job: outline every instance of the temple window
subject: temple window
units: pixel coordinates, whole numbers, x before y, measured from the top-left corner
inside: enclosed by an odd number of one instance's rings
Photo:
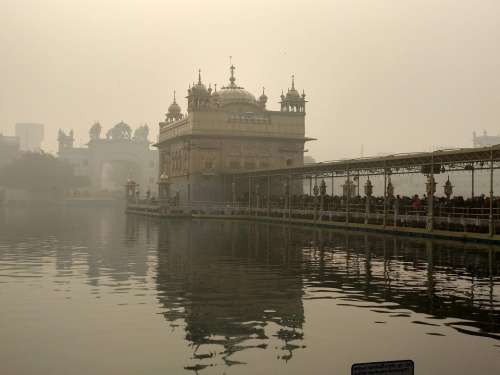
[[[231,160],[229,164],[229,167],[232,169],[239,169],[240,167],[240,162],[236,160]]]
[[[245,161],[245,164],[244,165],[245,169],[255,169],[255,162],[253,161]]]

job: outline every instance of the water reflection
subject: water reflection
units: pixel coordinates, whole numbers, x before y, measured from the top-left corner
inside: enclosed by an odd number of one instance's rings
[[[247,349],[268,349],[269,333],[280,339],[277,357],[286,361],[292,358],[294,350],[303,346],[300,341],[303,337],[304,310],[302,302],[303,290],[301,271],[302,258],[300,252],[293,251],[289,237],[290,231],[286,229],[271,230],[270,226],[263,228],[254,224],[244,224],[233,222],[201,222],[169,221],[161,224],[159,239],[157,282],[160,302],[166,309],[163,316],[173,325],[181,319],[185,321],[186,340],[190,341],[194,349],[193,359],[204,359],[219,356],[227,366],[242,363],[230,357],[235,353]],[[204,365],[194,364],[185,367],[191,369],[197,369]],[[277,326],[274,330],[265,330],[272,322]]]
[[[473,334],[500,338],[496,334],[500,332],[500,302],[498,292],[498,277],[499,273],[498,248],[450,242],[444,242],[350,233],[344,232],[329,232],[326,240],[322,231],[315,231],[315,240],[310,248],[300,245],[306,256],[304,273],[308,279],[307,287],[340,289],[345,291],[341,299],[350,302],[359,307],[374,308],[369,305],[361,305],[356,302],[372,302],[387,304],[386,308],[376,311],[391,316],[401,316],[401,314],[391,315],[393,309],[405,309],[415,312],[432,315],[434,319],[459,318],[469,321],[452,324],[454,328]],[[317,298],[318,289],[314,289],[304,298]]]
[[[192,359],[205,363],[219,355],[228,366],[239,362],[231,360],[231,354],[249,348],[268,349],[268,334],[264,328],[272,322],[277,325],[272,334],[282,340],[277,357],[286,360],[291,359],[295,349],[305,347],[303,327],[305,318],[303,300],[329,299],[338,306],[354,306],[380,313],[381,317],[376,323],[386,323],[389,318],[409,317],[414,313],[429,314],[434,322],[414,319],[413,323],[430,327],[428,335],[443,335],[432,331],[432,327],[440,327],[440,320],[455,318],[453,322],[447,324],[462,333],[500,339],[500,297],[498,293],[499,273],[498,248],[453,242],[412,239],[329,230],[325,230],[243,222],[200,221],[166,221],[159,223],[157,284],[160,302],[165,308],[164,317],[175,327],[180,320],[185,322],[186,339],[195,347]],[[206,365],[192,364],[185,368],[198,369]],[[219,345],[222,350],[213,347]]]
[[[409,326],[418,327],[431,336],[447,335],[452,332],[474,336],[500,346],[500,256],[498,247],[466,243],[438,241],[253,222],[165,220],[123,215],[122,210],[71,208],[53,208],[41,210],[0,210],[0,292],[9,290],[14,284],[25,283],[35,287],[48,280],[55,285],[53,291],[70,299],[83,293],[77,281],[88,286],[92,296],[119,305],[150,304],[162,317],[160,330],[173,334],[168,345],[176,346],[189,345],[189,354],[176,360],[187,370],[197,371],[210,367],[217,369],[247,363],[256,366],[255,353],[270,353],[274,362],[298,365],[312,346],[343,345],[332,338],[320,344],[307,334],[318,326],[317,316],[311,313],[323,308],[334,319],[346,309],[369,312],[372,325],[383,325],[398,320]],[[362,334],[357,321],[345,321],[354,334]],[[152,317],[143,315],[142,320],[152,323]],[[0,315],[8,317],[8,306]],[[177,333],[182,333],[182,342],[175,338]],[[90,309],[88,302],[81,309]]]

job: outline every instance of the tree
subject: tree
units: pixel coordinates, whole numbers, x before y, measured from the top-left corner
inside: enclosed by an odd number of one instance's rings
[[[70,164],[55,157],[53,155],[41,152],[42,153],[26,153],[0,169],[0,186],[12,188],[24,189],[32,191],[52,191],[56,190],[63,191],[69,189],[88,185],[88,178],[74,175],[73,169]]]

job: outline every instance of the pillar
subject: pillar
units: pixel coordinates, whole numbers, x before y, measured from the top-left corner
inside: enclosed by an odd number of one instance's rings
[[[349,165],[347,165],[347,178],[346,182],[347,186],[346,192],[347,190],[346,199],[346,216],[345,221],[347,225],[349,223],[350,199],[350,174]]]
[[[248,214],[252,213],[251,212],[251,177],[249,174],[248,179]]]
[[[160,177],[158,184],[158,194],[160,206],[160,210],[166,213],[168,211],[168,207],[170,195],[170,183],[168,177],[164,172]]]
[[[260,207],[260,185],[258,184],[256,184],[255,189],[255,193],[256,197],[255,202],[255,206],[258,210]],[[256,215],[258,212],[259,211],[256,211]]]
[[[236,183],[233,175],[233,180],[231,184],[232,203],[233,206],[235,206],[236,202]]]
[[[326,194],[326,183],[324,179],[321,180],[320,189],[320,211],[323,211],[324,209],[324,201]]]
[[[394,220],[393,224],[395,228],[396,227],[398,226],[399,212],[399,208],[400,202],[399,198],[395,197],[394,198]]]
[[[267,197],[266,201],[267,205],[267,214],[268,218],[270,216],[271,206],[271,178],[269,174],[267,177]]]
[[[288,196],[289,198],[288,190],[288,186],[287,181],[286,179],[283,183],[283,199],[284,205],[283,209],[286,210],[288,209]],[[285,213],[284,212],[283,217],[285,217]]]
[[[331,201],[332,207],[330,207],[330,211],[333,211],[333,205],[334,189],[334,172],[332,172],[331,179]]]
[[[384,187],[383,206],[383,225],[385,228],[386,224],[386,220],[387,206],[387,168],[388,167],[384,166]]]
[[[317,220],[318,214],[318,202],[319,188],[317,182],[317,176],[315,176],[315,182],[313,190],[314,198],[314,220]]]
[[[434,175],[433,164],[429,175],[428,176],[428,180],[426,184],[428,199],[427,217],[427,221],[426,226],[428,231],[433,231],[433,227],[434,205],[434,195],[436,187],[435,182]]]
[[[493,189],[494,177],[494,166],[493,164],[494,160],[494,156],[493,147],[490,152],[490,188],[489,221],[489,235],[492,236],[495,234],[495,229],[493,211],[493,205],[494,193]]]
[[[369,223],[371,197],[373,192],[373,186],[368,176],[368,179],[364,187],[366,199],[365,216],[364,223],[367,224]]]
[[[475,175],[474,166],[472,163],[471,176],[471,197],[474,198],[475,194],[474,188],[475,186]]]

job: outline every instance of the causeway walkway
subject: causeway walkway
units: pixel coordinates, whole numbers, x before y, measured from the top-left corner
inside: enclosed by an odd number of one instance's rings
[[[488,220],[468,218],[433,217],[434,229],[430,230],[426,227],[427,217],[423,215],[400,215],[383,218],[382,214],[376,213],[350,212],[348,219],[345,212],[272,208],[253,208],[223,204],[216,204],[196,203],[185,205],[163,207],[158,204],[140,204],[128,203],[126,210],[127,214],[148,216],[162,218],[169,218],[236,220],[248,220],[281,223],[285,224],[334,228],[357,231],[374,232],[418,237],[500,244],[500,235],[488,233]]]

